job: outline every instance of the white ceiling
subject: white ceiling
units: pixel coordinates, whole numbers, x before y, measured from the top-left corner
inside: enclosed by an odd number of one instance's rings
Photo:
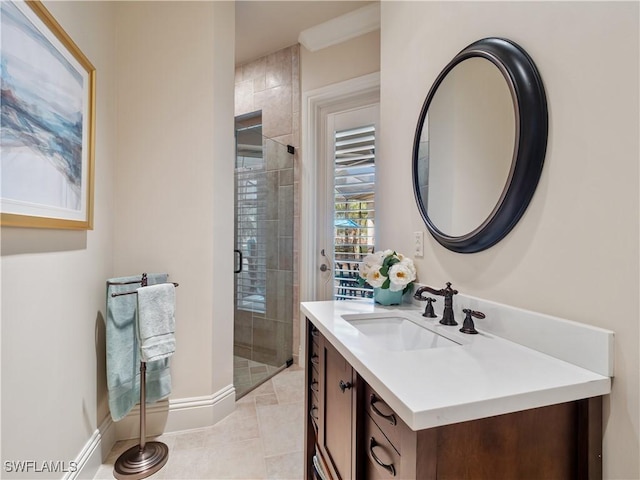
[[[236,40],[235,53],[236,65],[241,65],[294,44],[298,43],[298,36],[301,31],[364,6],[371,2],[366,0],[346,1],[314,0],[303,1],[236,0]]]

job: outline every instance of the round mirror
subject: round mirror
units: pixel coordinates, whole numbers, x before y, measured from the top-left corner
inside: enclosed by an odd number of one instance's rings
[[[547,136],[547,108],[543,85],[533,62],[519,46],[505,39],[489,38],[475,42],[460,52],[439,75],[431,89],[423,106],[416,131],[413,156],[414,191],[420,211],[430,232],[439,243],[453,251],[468,253],[484,250],[502,239],[513,227],[524,212],[535,190],[543,166]]]

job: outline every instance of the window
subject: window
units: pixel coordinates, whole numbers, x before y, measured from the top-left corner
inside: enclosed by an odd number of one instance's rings
[[[237,142],[235,176],[236,249],[242,252],[242,269],[236,276],[236,307],[241,310],[246,310],[261,313],[265,313],[266,275],[266,248],[265,244],[266,192],[267,186],[265,161],[263,155],[263,141],[261,133],[261,125],[236,129]]]
[[[374,251],[375,235],[375,125],[337,131],[334,138],[334,254],[334,296],[336,300],[372,297],[373,291],[368,285],[361,287],[358,282],[360,266],[364,257]]]

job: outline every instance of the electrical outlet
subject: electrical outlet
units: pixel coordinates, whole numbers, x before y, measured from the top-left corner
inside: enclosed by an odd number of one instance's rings
[[[422,231],[416,231],[418,232],[414,232],[414,256],[422,258],[424,255],[424,232]]]

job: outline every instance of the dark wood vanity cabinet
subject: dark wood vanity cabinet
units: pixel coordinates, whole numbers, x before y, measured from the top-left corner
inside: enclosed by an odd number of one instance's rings
[[[309,418],[307,422],[307,445],[312,455],[317,449],[319,461],[323,461],[323,468],[329,471],[332,478],[341,479],[348,479],[356,477],[353,455],[356,437],[356,413],[357,397],[355,372],[349,364],[331,344],[324,339],[314,327],[309,327],[309,361],[307,370]],[[313,465],[308,463],[307,478],[313,478]]]
[[[307,414],[305,454],[305,479],[310,480],[320,479],[315,470],[313,456],[332,480],[406,479],[430,480],[501,479],[602,479],[602,403],[599,397],[554,405],[417,431],[411,430],[374,389],[366,383],[332,345],[308,322],[306,379],[308,387],[306,395]]]

